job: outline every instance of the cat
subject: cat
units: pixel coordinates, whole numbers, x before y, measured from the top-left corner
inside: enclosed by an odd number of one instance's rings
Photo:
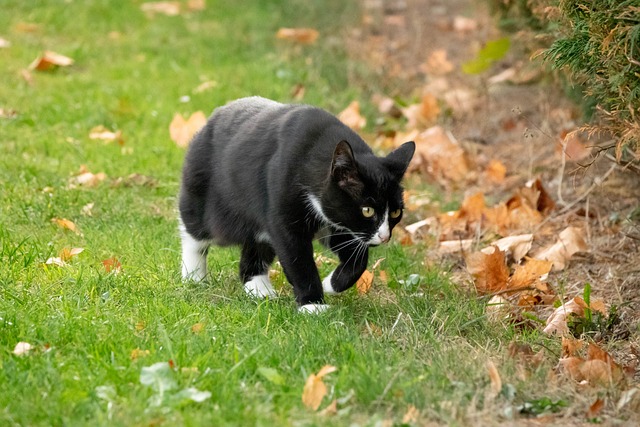
[[[403,191],[401,181],[415,150],[415,142],[407,142],[384,157],[376,157],[368,145],[351,129],[330,113],[310,105],[285,104],[259,97],[250,97],[237,100],[216,109],[205,125],[192,139],[184,162],[179,199],[179,224],[182,243],[182,279],[200,281],[206,277],[206,256],[210,245],[241,245],[240,277],[248,294],[259,297],[276,297],[268,276],[269,267],[277,256],[288,280],[292,285],[300,312],[316,312],[326,310],[323,295],[339,293],[352,287],[367,267],[369,247],[389,242],[392,230],[403,216]],[[322,241],[339,257],[340,265],[321,282],[314,259],[312,240],[321,228],[329,233]]]

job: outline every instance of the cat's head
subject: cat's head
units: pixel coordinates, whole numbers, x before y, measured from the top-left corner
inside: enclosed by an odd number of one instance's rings
[[[388,242],[393,228],[401,220],[403,213],[403,192],[401,181],[415,151],[415,143],[411,141],[405,143],[385,157],[378,157],[369,153],[355,154],[347,141],[342,141],[337,144],[333,154],[329,181],[322,198],[322,209],[329,220],[352,234],[366,245],[373,246]]]

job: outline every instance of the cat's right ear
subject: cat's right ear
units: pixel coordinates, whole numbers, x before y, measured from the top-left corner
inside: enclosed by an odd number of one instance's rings
[[[358,174],[357,167],[351,146],[348,142],[343,140],[337,144],[333,154],[331,169],[331,175],[333,179],[341,189],[351,192],[357,192],[362,185]]]

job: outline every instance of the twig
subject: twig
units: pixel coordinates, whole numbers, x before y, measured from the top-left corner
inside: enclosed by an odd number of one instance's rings
[[[611,173],[616,169],[617,163],[614,163],[605,174],[598,178],[594,179],[594,183],[581,195],[576,199],[567,205],[562,208],[558,213],[558,215],[562,214],[570,210],[574,206],[583,200],[592,192],[598,187],[601,186]]]

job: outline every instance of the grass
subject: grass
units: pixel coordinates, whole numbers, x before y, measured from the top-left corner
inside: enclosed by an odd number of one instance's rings
[[[295,84],[305,84],[305,101],[338,112],[353,99],[367,99],[375,80],[366,86],[350,84],[346,70],[360,65],[350,63],[339,42],[347,27],[359,21],[356,8],[336,0],[316,2],[256,1],[242,8],[211,0],[206,10],[173,17],[146,17],[139,9],[140,1],[26,2],[9,0],[0,16],[0,27],[13,46],[0,50],[0,69],[5,81],[0,87],[0,107],[17,110],[17,118],[0,118],[0,391],[0,425],[375,425],[385,419],[399,425],[411,404],[419,410],[422,418],[457,426],[476,419],[499,420],[491,408],[536,398],[560,399],[563,390],[545,390],[546,365],[532,373],[531,384],[517,378],[515,362],[500,355],[516,331],[485,322],[483,302],[451,285],[446,265],[425,266],[423,248],[394,245],[373,250],[373,258],[386,258],[382,265],[389,275],[388,284],[376,279],[373,292],[360,297],[353,291],[330,301],[334,309],[320,316],[297,315],[290,287],[280,279],[281,300],[260,302],[245,297],[237,278],[238,249],[213,250],[210,255],[211,283],[206,286],[182,284],[175,208],[183,151],[168,139],[168,125],[175,112],[209,111],[231,99],[256,94],[288,102]],[[179,390],[190,387],[213,393],[203,403],[166,402],[156,408],[149,403],[155,392],[139,381],[143,366],[172,361]],[[321,407],[338,398],[338,414],[326,417],[305,409],[300,399],[306,378],[327,363],[339,368],[325,379],[329,392]],[[75,58],[74,66],[46,73],[33,72],[32,85],[20,73],[45,48]],[[321,41],[313,47],[295,46],[273,39],[280,26],[311,26],[321,29]],[[488,358],[499,358],[504,383],[514,384],[518,398],[485,399],[491,384],[484,364]],[[105,172],[109,178],[97,187],[70,188],[69,181],[83,164],[92,172]],[[124,146],[88,140],[89,130],[98,124],[123,132]],[[43,264],[64,248],[81,247],[86,250],[62,268]],[[153,178],[153,185],[113,186],[114,179],[136,173]],[[67,218],[77,223],[79,234],[59,228],[50,219]],[[121,274],[106,271],[101,261],[115,256],[122,264]],[[27,357],[11,354],[19,341],[30,342],[35,348]],[[218,83],[212,90],[195,94],[194,89],[205,80]],[[538,344],[545,340],[535,334],[519,339]],[[80,212],[88,203],[94,203],[91,217]],[[277,377],[265,375],[265,368],[276,369]],[[420,281],[407,282],[410,274],[419,274]],[[132,358],[135,349],[149,352]],[[333,266],[320,267],[325,275]]]

